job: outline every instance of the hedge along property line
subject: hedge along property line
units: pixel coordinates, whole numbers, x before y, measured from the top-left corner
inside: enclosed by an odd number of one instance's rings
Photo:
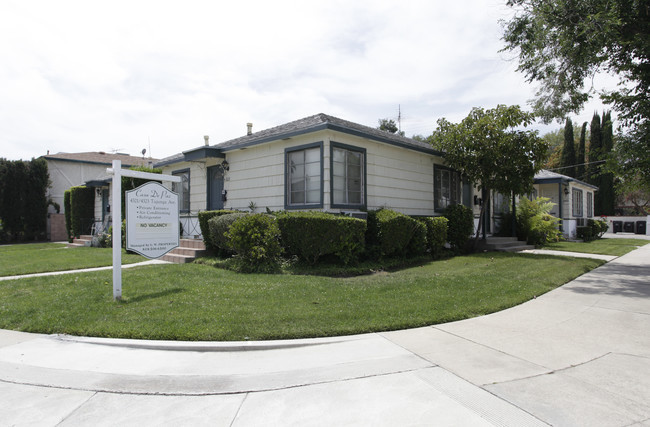
[[[346,265],[355,260],[365,250],[366,221],[359,219],[314,211],[298,212],[282,213],[277,215],[283,244],[288,255],[294,255],[311,264],[316,264],[321,257],[328,255],[334,255]]]
[[[214,217],[233,213],[236,211],[228,210],[213,210],[209,211],[198,212],[198,219],[201,231],[206,248],[214,253],[217,249],[212,240],[211,235],[209,224],[209,220]]]
[[[417,219],[426,225],[426,232],[427,248],[430,252],[433,258],[439,258],[441,254],[447,239],[448,219],[444,217],[419,217]]]
[[[419,254],[424,252],[426,247],[426,236],[427,230],[425,225],[415,219],[395,211],[384,209],[368,212],[366,240],[369,250],[379,256],[388,256],[410,254]]]
[[[71,203],[70,199],[71,197],[71,193],[70,189],[64,191],[64,210],[65,224],[68,241],[71,242],[72,240],[72,232],[71,211]]]
[[[83,230],[84,223],[85,221],[94,220],[94,195],[95,193],[93,188],[82,186],[70,187],[70,212],[72,236],[77,237],[81,235],[85,230]]]

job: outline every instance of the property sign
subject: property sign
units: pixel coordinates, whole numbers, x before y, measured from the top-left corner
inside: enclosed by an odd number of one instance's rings
[[[151,259],[160,257],[179,246],[179,195],[173,192],[156,182],[149,182],[125,193],[126,215],[126,248]]]

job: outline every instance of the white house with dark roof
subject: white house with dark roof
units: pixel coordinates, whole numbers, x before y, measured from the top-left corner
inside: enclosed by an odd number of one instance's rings
[[[411,215],[435,216],[441,213],[447,205],[461,203],[473,207],[474,188],[463,183],[458,173],[445,166],[442,154],[433,149],[429,144],[323,114],[322,113],[254,133],[249,123],[247,135],[215,145],[209,145],[207,137],[204,145],[158,161],[153,165],[163,169],[163,173],[181,176],[184,181],[173,188],[181,197],[181,215],[184,219],[183,229],[188,236],[200,234],[197,218],[198,211],[221,209],[247,210],[254,206],[258,212],[266,210],[321,210],[331,212],[355,212],[386,207]]]
[[[574,238],[576,235],[576,227],[582,226],[586,225],[587,220],[594,217],[594,197],[598,187],[565,175],[546,170],[542,170],[535,175],[534,180],[535,196],[549,198],[554,205],[551,214],[562,220],[562,231],[566,237]]]

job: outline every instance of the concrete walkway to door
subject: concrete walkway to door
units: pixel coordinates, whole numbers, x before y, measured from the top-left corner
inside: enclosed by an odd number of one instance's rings
[[[650,426],[650,244],[600,267],[559,288],[522,305],[495,314],[452,323],[408,330],[345,337],[261,342],[165,342],[40,335],[0,330],[0,425],[82,426],[210,425],[214,426],[393,425],[564,426]]]

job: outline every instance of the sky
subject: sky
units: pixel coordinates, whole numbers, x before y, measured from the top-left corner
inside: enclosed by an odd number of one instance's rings
[[[324,113],[376,128],[380,118],[398,120],[406,136],[431,134],[442,116],[455,123],[465,118],[473,107],[492,108],[499,104],[526,106],[537,88],[517,72],[516,55],[499,51],[503,48],[501,20],[512,16],[504,0],[432,0],[228,1],[136,1],[0,0],[0,157],[16,160],[63,152],[105,151],[139,155],[146,148],[146,155],[159,159],[203,145],[206,134],[214,145],[246,134],[246,123],[253,122],[253,132],[319,113]],[[603,105],[594,100],[573,121],[589,121],[594,111],[602,111]],[[542,135],[563,125],[535,125]]]

